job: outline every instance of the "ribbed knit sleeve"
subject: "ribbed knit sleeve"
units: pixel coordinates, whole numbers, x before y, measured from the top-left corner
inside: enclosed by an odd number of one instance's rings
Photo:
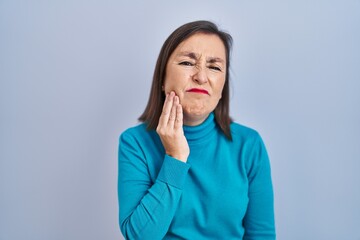
[[[156,180],[153,182],[150,177],[148,167],[145,156],[139,144],[133,135],[125,131],[120,138],[118,160],[119,173],[118,180],[119,218],[120,226],[123,236],[127,239],[161,239],[165,236],[176,211],[182,192],[182,188],[190,167],[190,165],[175,159],[167,155],[164,156],[163,162]]]
[[[246,240],[272,240],[276,239],[275,232],[274,214],[273,193],[270,164],[267,152],[264,144],[260,136],[256,133],[252,140],[252,145],[249,150],[248,161],[248,173],[249,188],[248,193],[249,201],[247,211],[244,218],[245,235],[243,239]]]

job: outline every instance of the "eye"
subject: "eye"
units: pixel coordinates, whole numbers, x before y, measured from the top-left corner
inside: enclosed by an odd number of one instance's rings
[[[180,62],[179,65],[189,66],[193,66],[194,64],[190,62],[186,61],[182,61],[184,62]]]
[[[221,73],[221,69],[219,67],[215,66],[209,66],[209,68],[216,71],[220,71]]]

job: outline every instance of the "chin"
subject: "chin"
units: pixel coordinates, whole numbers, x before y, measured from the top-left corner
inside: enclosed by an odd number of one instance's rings
[[[206,109],[207,108],[201,107],[185,107],[187,106],[183,107],[183,111],[185,115],[190,116],[196,117],[201,116],[207,115],[211,112]]]

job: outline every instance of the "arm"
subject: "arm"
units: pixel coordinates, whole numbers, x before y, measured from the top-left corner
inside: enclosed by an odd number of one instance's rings
[[[164,161],[156,181],[152,184],[146,165],[135,140],[127,134],[123,134],[120,139],[119,152],[119,169],[118,192],[120,211],[120,227],[123,234],[126,239],[162,239],[166,233],[172,220],[182,192],[182,187],[189,168],[188,164],[179,161],[165,154]]]
[[[275,229],[274,217],[273,190],[272,186],[270,164],[266,149],[260,136],[257,134],[256,138],[255,138],[252,150],[250,151],[249,160],[250,164],[248,168],[248,174],[249,186],[248,195],[249,199],[248,208],[244,220],[245,233],[244,240],[272,240],[276,238]]]
[[[148,171],[146,160],[142,153],[141,147],[133,137],[126,133],[121,136],[119,148],[119,173],[118,188],[120,212],[120,227],[122,232],[126,239],[162,239],[168,230],[177,208],[182,191],[182,187],[186,176],[190,166],[186,163],[189,152],[189,148],[182,128],[183,120],[182,108],[179,102],[179,98],[173,92],[167,95],[162,114],[159,120],[157,131],[160,137],[166,153],[163,163],[156,180],[152,184]]]

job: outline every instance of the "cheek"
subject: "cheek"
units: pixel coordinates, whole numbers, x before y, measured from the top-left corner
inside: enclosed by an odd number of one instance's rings
[[[222,97],[222,94],[224,86],[225,80],[220,80],[220,82],[219,80],[214,88],[214,92],[219,99]]]
[[[189,77],[187,73],[186,72],[178,71],[171,71],[171,73],[167,74],[166,79],[165,77],[164,88],[165,92],[167,93],[173,90],[174,91],[175,91],[178,96],[183,95],[184,88],[185,90],[186,88],[187,80]]]
[[[165,84],[164,89],[165,93],[170,93],[171,91],[175,91],[176,95],[179,95],[180,91],[180,86],[173,81],[166,81]]]

